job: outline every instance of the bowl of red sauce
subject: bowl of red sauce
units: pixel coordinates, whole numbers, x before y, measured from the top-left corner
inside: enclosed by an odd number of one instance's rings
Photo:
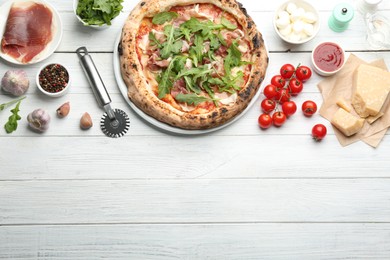
[[[342,47],[335,43],[331,42],[322,42],[316,46],[312,52],[312,64],[315,72],[323,76],[329,76],[333,75],[342,69],[344,65],[345,61],[345,53]]]

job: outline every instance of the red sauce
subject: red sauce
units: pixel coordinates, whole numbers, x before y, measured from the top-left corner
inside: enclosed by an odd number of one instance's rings
[[[324,71],[328,72],[332,72],[337,70],[343,65],[344,61],[344,56],[343,51],[340,46],[334,43],[328,42],[327,42],[320,44],[314,51],[314,56],[313,54],[314,61],[318,68]]]

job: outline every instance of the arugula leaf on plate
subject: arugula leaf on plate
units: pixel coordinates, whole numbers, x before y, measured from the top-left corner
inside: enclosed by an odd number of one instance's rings
[[[157,78],[158,84],[158,98],[162,99],[163,98],[164,98],[166,94],[169,94],[172,88],[174,81],[175,73],[173,70],[175,66],[174,66],[176,62],[180,57],[181,56],[177,56],[171,60],[166,70],[161,73]]]
[[[170,21],[173,19],[178,17],[178,14],[175,12],[163,12],[158,14],[153,17],[152,22],[154,24],[160,25]]]
[[[183,27],[188,29],[191,30],[192,33],[201,32],[202,36],[206,36],[207,35],[213,30],[220,29],[224,27],[222,24],[215,24],[211,21],[209,20],[205,22],[202,22],[197,19],[193,17],[191,19],[183,23],[180,27]]]
[[[166,36],[166,40],[162,45],[161,51],[160,54],[162,59],[166,59],[170,57],[172,53],[173,54],[177,54],[181,52],[181,50],[183,43],[181,39],[180,39],[182,35],[179,29],[174,28],[172,25],[166,25],[164,28],[164,35]]]
[[[236,25],[232,24],[229,20],[224,17],[222,17],[221,20],[221,24],[227,28],[227,29],[231,30],[235,30],[237,27]]]
[[[160,43],[159,39],[158,41],[154,33],[153,32],[149,32],[149,40],[151,41],[151,45],[155,45],[159,48],[161,48],[164,46]]]
[[[230,46],[227,51],[228,53],[226,57],[225,56],[224,64],[225,74],[230,74],[233,67],[236,67],[241,65],[241,59],[242,55],[238,48],[237,42],[235,40]]]
[[[186,85],[187,89],[191,92],[195,92],[193,93],[200,94],[201,92],[201,90],[192,77],[186,76],[182,77],[184,78]]]
[[[207,97],[203,96],[201,96],[195,93],[190,93],[188,94],[178,93],[175,98],[177,101],[186,103],[191,105],[195,105],[195,106],[203,102],[207,101],[211,101],[211,99]]]

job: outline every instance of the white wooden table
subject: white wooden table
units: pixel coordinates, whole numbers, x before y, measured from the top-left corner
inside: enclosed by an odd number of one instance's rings
[[[83,27],[76,19],[72,11],[72,1],[50,0],[60,13],[65,28],[60,48],[46,61],[61,62],[69,67],[73,82],[70,94],[54,99],[41,95],[33,81],[40,64],[24,67],[33,82],[21,106],[22,119],[16,132],[7,135],[2,127],[9,115],[9,108],[0,113],[0,259],[310,259],[390,259],[390,136],[386,136],[378,148],[374,149],[361,142],[345,147],[341,147],[329,123],[318,114],[308,119],[299,112],[282,127],[261,131],[257,124],[260,100],[237,122],[219,131],[200,136],[175,136],[164,133],[150,126],[133,112],[120,93],[113,74],[113,56],[114,42],[130,10],[136,4],[135,0],[125,0],[125,10],[110,29],[99,31]],[[270,61],[266,83],[284,63],[310,65],[310,52],[316,43],[327,40],[336,41],[348,51],[367,61],[383,58],[390,66],[390,51],[368,51],[362,19],[357,14],[346,32],[336,33],[327,28],[327,20],[337,0],[311,1],[320,11],[322,22],[320,34],[309,43],[299,46],[287,45],[277,38],[272,26],[273,12],[282,1],[269,1],[265,4],[259,1],[245,0],[243,3],[263,34],[270,51]],[[103,111],[97,104],[80,66],[74,50],[83,45],[89,49],[112,98],[114,107],[121,108],[129,114],[131,125],[128,134],[118,140],[104,137],[98,125]],[[38,134],[29,130],[25,119],[28,113],[37,108],[47,109],[52,115],[51,127],[45,134]],[[322,78],[316,75],[305,85],[304,91],[296,100],[299,107],[304,100],[311,99],[321,105],[322,99],[316,85]],[[328,126],[328,136],[320,143],[313,142],[310,135],[311,127],[318,122]],[[84,112],[90,112],[95,126],[86,132],[79,129],[79,119]],[[71,102],[71,112],[66,119],[58,119],[55,115],[56,107],[67,101]],[[390,16],[390,1],[384,0],[380,8]],[[13,67],[1,60],[0,74]],[[0,104],[12,98],[0,92]]]

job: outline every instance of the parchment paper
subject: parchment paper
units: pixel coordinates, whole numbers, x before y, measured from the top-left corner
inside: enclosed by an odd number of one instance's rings
[[[340,107],[335,103],[342,98],[352,107],[351,113],[357,116],[351,104],[353,83],[353,75],[357,67],[361,64],[366,63],[366,62],[351,54],[345,64],[342,70],[335,75],[322,80],[318,85],[318,87],[323,97],[323,103],[320,109],[320,115],[330,121],[333,116]],[[347,137],[341,133],[338,129],[333,126],[334,132],[342,146],[346,146],[360,140],[375,148],[377,147],[387,131],[388,127],[390,127],[390,111],[389,98],[382,108],[383,116],[371,124],[365,122],[362,130],[353,136]],[[370,63],[370,65],[378,67],[387,70],[386,64],[383,59]]]

